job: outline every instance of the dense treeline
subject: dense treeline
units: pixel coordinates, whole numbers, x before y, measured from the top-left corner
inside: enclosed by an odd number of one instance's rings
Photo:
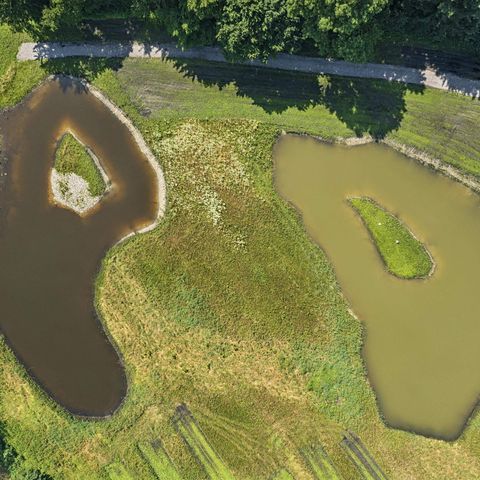
[[[376,46],[382,42],[412,37],[421,43],[452,45],[467,51],[475,51],[480,45],[480,0],[116,0],[0,0],[0,21],[42,35],[81,24],[83,18],[120,16],[146,19],[162,27],[184,45],[219,43],[230,57],[263,58],[279,52],[309,51],[324,56],[332,56],[360,61],[372,58]]]

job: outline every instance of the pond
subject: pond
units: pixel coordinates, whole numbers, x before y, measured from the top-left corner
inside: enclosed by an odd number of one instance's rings
[[[287,135],[280,139],[275,150],[275,184],[280,194],[297,208],[312,239],[320,245],[333,264],[340,285],[353,310],[365,327],[363,353],[369,379],[376,394],[380,410],[387,424],[393,427],[451,441],[459,436],[477,402],[480,391],[480,319],[478,286],[480,282],[480,198],[467,188],[382,145],[374,144],[352,147],[325,144],[311,138]],[[430,278],[421,280],[403,280],[388,273],[367,231],[346,199],[355,196],[371,197],[406,223],[431,252],[437,267]]]
[[[107,250],[127,235],[154,222],[158,212],[158,180],[154,170],[127,127],[97,98],[81,83],[65,77],[61,77],[43,84],[20,105],[0,116],[0,132],[2,139],[2,155],[7,162],[1,190],[0,247],[0,302],[2,306],[0,329],[9,345],[28,372],[53,399],[73,414],[92,417],[106,417],[117,409],[126,394],[127,380],[120,356],[104,330],[95,308],[95,279]],[[57,142],[66,131],[71,131],[96,154],[113,186],[98,205],[87,215],[83,217],[68,209],[55,205],[51,198],[50,177]]]

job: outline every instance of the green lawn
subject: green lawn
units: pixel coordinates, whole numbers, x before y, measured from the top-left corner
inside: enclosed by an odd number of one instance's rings
[[[227,466],[214,449],[204,434],[195,420],[192,414],[184,404],[177,407],[174,421],[177,430],[189,447],[193,454],[202,466],[207,474],[210,480],[235,480]]]
[[[26,34],[18,33],[12,33],[10,28],[0,24],[0,109],[13,105],[20,101],[37,84],[47,75],[41,67],[39,63],[34,61],[22,62],[16,62],[16,56],[19,46],[22,42],[30,40]]]
[[[362,220],[369,232],[373,241],[387,268],[393,274],[407,279],[427,277],[432,270],[433,266],[432,260],[425,247],[398,218],[384,209],[371,199],[367,198],[351,198],[349,201]]]
[[[313,445],[302,448],[302,453],[308,465],[313,476],[314,480],[341,480],[335,467],[322,447],[318,445]]]
[[[105,191],[106,186],[102,176],[98,168],[84,145],[82,145],[72,134],[67,133],[61,139],[57,148],[55,156],[54,168],[60,173],[73,173],[80,176],[88,183],[90,196],[101,196]]]
[[[312,75],[196,61],[171,61],[126,59],[116,75],[121,84],[132,97],[141,110],[156,118],[182,118],[190,116],[209,119],[248,118],[272,124],[288,131],[303,132],[331,140],[341,137],[369,135],[379,138],[390,139],[418,150],[452,165],[469,174],[480,176],[480,136],[476,133],[480,114],[480,101],[459,95],[429,88],[423,88],[392,82],[336,77],[319,77]]]
[[[295,85],[296,76],[276,77],[277,92],[266,79],[255,83],[248,75],[235,81],[246,83],[241,97],[232,85],[221,90],[184,78],[178,72],[162,73],[165,63],[150,61],[105,62],[74,59],[65,62],[26,63],[42,76],[55,72],[82,73],[104,91],[135,123],[163,167],[168,189],[168,214],[154,231],[130,239],[108,252],[96,283],[96,302],[105,324],[121,351],[129,380],[129,393],[120,411],[105,421],[87,421],[71,417],[48,399],[31,381],[2,341],[0,345],[0,414],[8,441],[22,455],[24,465],[44,470],[56,479],[109,479],[112,472],[124,476],[124,472],[106,466],[119,463],[131,477],[148,480],[156,477],[137,445],[159,438],[184,480],[207,480],[206,474],[172,424],[171,413],[179,403],[187,403],[210,446],[238,480],[268,479],[283,469],[298,479],[309,478],[309,469],[299,450],[305,445],[322,444],[343,479],[358,479],[358,472],[340,443],[345,428],[355,430],[388,478],[477,479],[480,474],[480,418],[475,416],[458,442],[447,443],[387,428],[379,416],[376,400],[367,379],[361,356],[363,330],[360,323],[352,317],[325,254],[309,240],[296,213],[276,195],[272,181],[272,149],[281,129],[310,132],[330,138],[367,133],[378,136],[406,135],[410,146],[421,139],[432,152],[435,137],[451,148],[446,158],[467,166],[460,153],[468,147],[475,152],[477,102],[428,89],[420,95],[390,83],[321,80],[326,100],[313,106],[300,107],[302,98],[311,97]],[[6,93],[0,95],[1,105],[10,105],[38,81],[17,72]],[[151,116],[144,116],[147,106],[145,88],[153,99],[165,94],[164,108],[150,106]],[[430,111],[444,114],[427,143]],[[441,125],[459,121],[466,114],[472,118],[447,136]],[[468,144],[456,156],[461,137]],[[257,88],[256,101],[247,93]],[[468,158],[476,165],[479,152]],[[173,93],[166,95],[167,88],[173,81]]]
[[[144,442],[140,442],[138,446],[141,453],[150,466],[157,477],[162,480],[164,479],[171,480],[182,480],[167,453],[159,441],[158,441],[150,443]]]

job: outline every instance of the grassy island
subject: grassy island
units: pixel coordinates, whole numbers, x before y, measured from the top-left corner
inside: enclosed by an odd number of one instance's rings
[[[90,196],[101,196],[105,191],[106,186],[99,169],[86,149],[71,133],[66,133],[62,138],[56,151],[54,167],[61,174],[73,173],[83,178],[88,183]]]
[[[425,277],[430,273],[433,267],[432,259],[425,247],[398,218],[384,209],[371,199],[367,198],[351,198],[350,203],[359,215],[369,231],[376,247],[385,263],[389,272],[399,277],[408,279]]]

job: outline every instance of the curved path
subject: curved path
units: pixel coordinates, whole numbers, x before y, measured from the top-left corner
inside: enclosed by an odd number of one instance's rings
[[[362,78],[383,79],[421,85],[439,89],[452,91],[477,98],[480,97],[480,80],[465,79],[449,72],[440,72],[432,68],[420,69],[384,64],[362,63],[354,63],[337,60],[325,59],[285,54],[280,54],[265,63],[258,61],[251,61],[247,64],[261,67],[320,74],[327,74]],[[38,43],[29,42],[21,44],[17,57],[19,61],[62,58],[78,56],[121,58],[127,57],[138,58],[180,58],[199,59],[218,62],[227,62],[221,50],[215,47],[200,47],[183,50],[173,44],[147,44],[132,42],[101,44],[89,43],[76,44],[72,43],[58,43],[54,42]]]

